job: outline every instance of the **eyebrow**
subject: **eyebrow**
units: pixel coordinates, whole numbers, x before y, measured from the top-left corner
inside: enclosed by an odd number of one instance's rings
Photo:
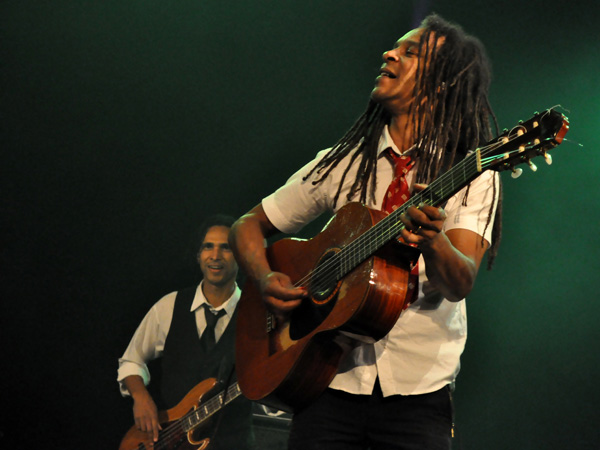
[[[401,41],[403,40],[397,40],[395,44],[395,48],[397,48],[401,46],[401,45],[412,46],[417,46],[419,45],[419,41],[409,40]]]

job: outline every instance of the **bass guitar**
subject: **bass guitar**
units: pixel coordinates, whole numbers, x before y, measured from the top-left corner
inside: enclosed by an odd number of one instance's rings
[[[225,391],[218,392],[218,384],[215,378],[209,378],[196,385],[175,407],[158,413],[158,418],[162,428],[157,442],[153,442],[149,433],[139,430],[134,426],[130,428],[120,443],[119,450],[142,450],[150,448],[168,450],[180,449],[185,450],[205,450],[210,442],[209,419],[222,408],[242,394],[238,383],[233,384]]]
[[[259,291],[252,281],[245,284],[240,301],[236,340],[236,370],[241,391],[248,399],[290,412],[308,404],[324,391],[335,375],[341,360],[354,341],[378,341],[391,330],[405,306],[411,265],[418,257],[418,251],[410,246],[398,243],[396,238],[404,227],[398,217],[410,207],[422,203],[438,207],[486,170],[511,170],[516,175],[522,171],[517,165],[527,163],[534,169],[532,158],[543,155],[550,164],[548,151],[561,143],[569,128],[568,119],[554,109],[549,109],[516,126],[474,151],[389,215],[357,203],[350,203],[341,208],[318,235],[308,241],[290,238],[279,240],[267,248],[267,256],[272,270],[288,274],[295,286],[305,286],[309,294],[284,322],[278,323],[266,308]]]

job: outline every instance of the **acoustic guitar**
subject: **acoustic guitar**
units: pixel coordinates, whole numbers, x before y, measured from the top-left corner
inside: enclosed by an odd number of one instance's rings
[[[279,240],[267,248],[267,256],[272,270],[287,274],[295,285],[307,288],[309,294],[284,322],[278,323],[265,306],[257,286],[249,280],[244,287],[239,305],[236,341],[236,370],[240,387],[247,398],[291,413],[310,403],[325,390],[336,373],[341,360],[355,342],[373,342],[385,336],[395,324],[407,302],[408,276],[412,265],[418,257],[417,250],[396,240],[404,225],[398,218],[410,207],[422,203],[438,207],[486,170],[511,170],[515,176],[523,172],[517,165],[527,163],[535,170],[532,158],[543,155],[550,164],[548,151],[561,143],[569,128],[568,119],[554,109],[549,109],[516,126],[474,151],[389,215],[366,207],[359,203],[350,203],[341,208],[318,235],[308,240],[289,238]]]
[[[130,428],[120,443],[119,450],[143,450],[153,448],[157,450],[203,450],[207,448],[210,442],[210,418],[217,412],[236,398],[242,393],[237,382],[233,384],[225,391],[218,392],[219,387],[215,378],[209,378],[196,385],[175,407],[158,413],[158,418],[162,428],[157,442],[153,442],[149,433],[138,430],[135,426]]]

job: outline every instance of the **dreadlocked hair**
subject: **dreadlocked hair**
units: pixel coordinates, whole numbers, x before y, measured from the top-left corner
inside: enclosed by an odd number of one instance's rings
[[[320,184],[340,162],[358,146],[358,150],[353,153],[349,162],[343,173],[337,192],[334,198],[334,205],[337,204],[342,186],[349,170],[357,158],[361,156],[356,178],[346,198],[350,199],[360,190],[360,201],[366,204],[369,181],[371,179],[371,196],[373,200],[376,183],[377,155],[379,138],[384,128],[389,122],[390,115],[380,104],[370,101],[366,110],[359,118],[350,129],[303,179],[307,180],[315,171],[319,176],[312,184]]]
[[[412,103],[410,109],[412,132],[416,143],[413,157],[417,163],[416,182],[428,184],[465,157],[468,151],[476,148],[492,138],[491,117],[497,134],[498,126],[488,96],[491,74],[490,64],[482,44],[478,39],[466,34],[460,26],[446,21],[434,13],[425,18],[420,27],[424,30],[420,37],[418,53],[419,57]],[[345,134],[306,176],[305,181],[314,173],[318,175],[313,184],[320,184],[346,156],[351,155],[348,164],[343,173],[334,201],[335,206],[350,167],[358,160],[358,172],[346,198],[350,201],[356,193],[360,192],[359,201],[366,203],[369,190],[373,202],[375,193],[378,143],[384,127],[390,123],[391,115],[382,105],[371,98],[365,111]],[[492,268],[501,238],[502,188],[499,182],[499,189],[494,185],[494,195],[498,200],[492,233],[492,244],[488,257],[488,269]],[[489,212],[486,228],[491,222],[493,205]]]

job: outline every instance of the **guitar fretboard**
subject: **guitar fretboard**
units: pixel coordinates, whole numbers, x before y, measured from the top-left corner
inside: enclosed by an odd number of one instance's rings
[[[242,393],[238,383],[234,383],[225,391],[220,392],[220,393],[204,403],[203,403],[195,410],[188,415],[182,422],[183,429],[187,432],[198,426],[204,421],[236,398]]]
[[[399,218],[409,207],[423,204],[438,206],[442,204],[480,174],[482,170],[480,152],[478,151],[465,158],[451,169],[433,182],[424,190],[414,195],[406,202],[371,228],[327,260],[323,266],[319,267],[318,274],[313,273],[313,282],[311,286],[312,291],[324,290],[334,282],[343,278],[351,271],[386,244],[396,238],[404,227]]]
[[[547,158],[546,151],[561,143],[568,128],[568,121],[563,115],[553,109],[549,109],[542,113],[537,113],[528,122],[523,122],[477,149],[435,180],[424,190],[412,196],[409,200],[361,235],[344,247],[328,253],[318,266],[294,285],[299,286],[309,286],[312,293],[328,295],[335,284],[387,243],[398,237],[404,226],[399,218],[409,207],[422,205],[440,206],[484,171],[489,169],[500,170],[513,170],[517,164],[528,163],[534,168],[529,159],[542,155]]]

